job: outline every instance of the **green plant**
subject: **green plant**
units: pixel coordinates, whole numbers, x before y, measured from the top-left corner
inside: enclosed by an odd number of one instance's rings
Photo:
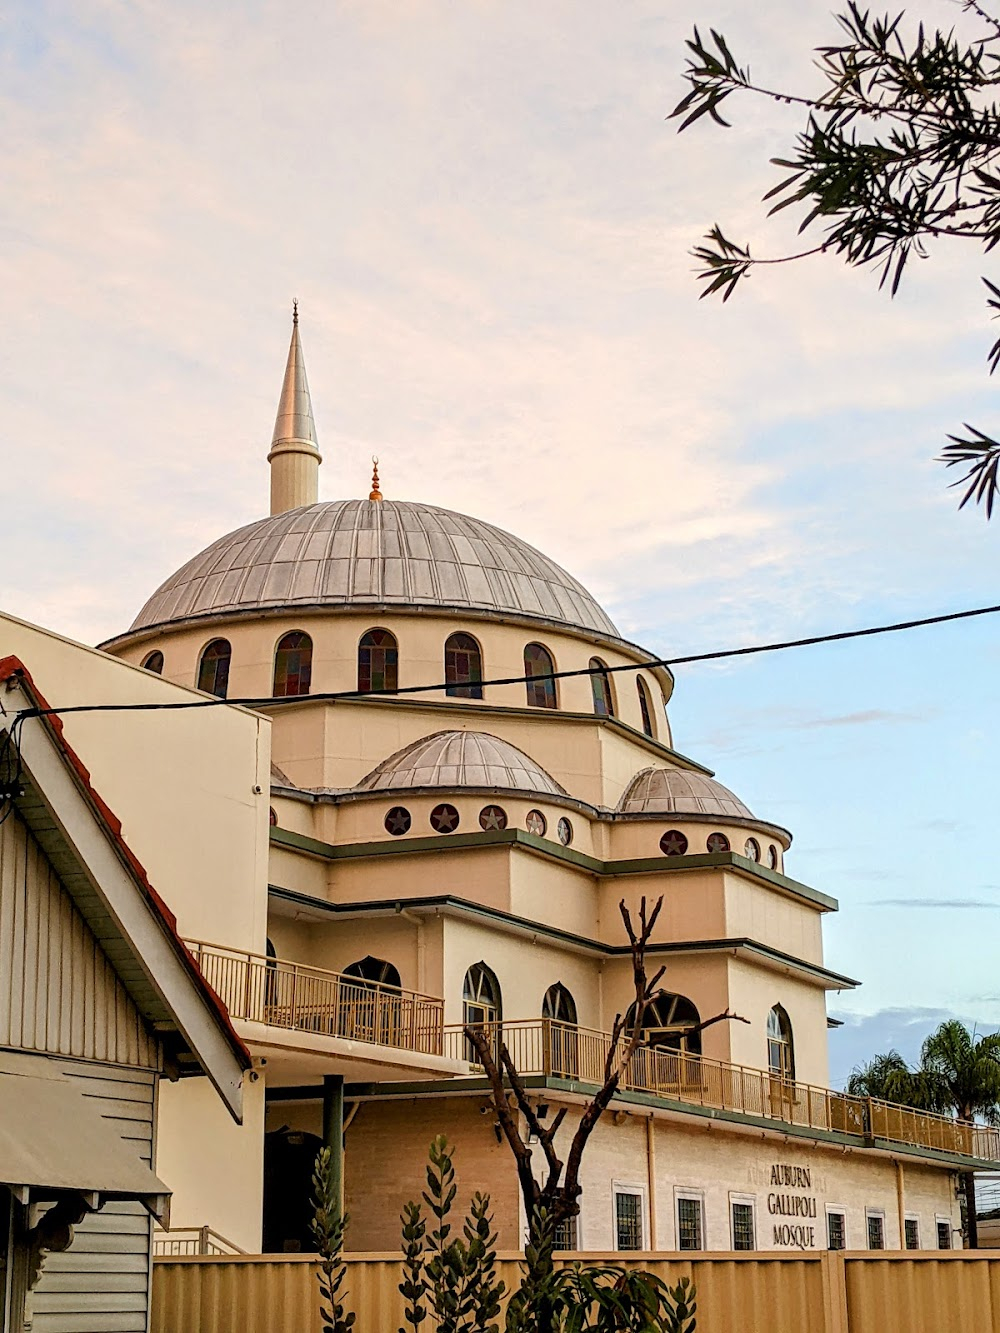
[[[346,1268],[342,1255],[344,1235],[348,1219],[341,1212],[339,1193],[333,1176],[331,1150],[325,1146],[317,1153],[312,1180],[314,1195],[312,1202],[313,1214],[310,1225],[320,1258],[320,1267],[318,1276],[321,1301],[321,1316],[323,1329],[332,1333],[348,1333],[355,1322],[355,1312],[345,1312],[343,1303]]]
[[[403,1235],[404,1279],[399,1288],[407,1303],[405,1317],[409,1328],[416,1330],[430,1312],[435,1322],[436,1333],[499,1333],[499,1315],[505,1288],[497,1273],[496,1234],[493,1229],[489,1195],[474,1194],[460,1237],[452,1237],[451,1212],[456,1193],[454,1169],[446,1137],[438,1136],[430,1145],[426,1188],[421,1197],[431,1215],[430,1230],[419,1203],[409,1202],[402,1213]]]
[[[599,1265],[577,1263],[557,1268],[554,1262],[554,1225],[543,1209],[534,1213],[526,1249],[522,1282],[508,1306],[506,1333],[696,1333],[696,1306],[694,1286],[684,1277],[673,1289],[652,1273],[611,1264]]]

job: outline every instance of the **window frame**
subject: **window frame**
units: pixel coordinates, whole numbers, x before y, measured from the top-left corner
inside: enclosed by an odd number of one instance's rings
[[[162,650],[158,649],[153,649],[145,655],[140,665],[142,669],[154,674],[162,676],[165,663],[165,659]],[[159,658],[159,665],[155,667],[151,665],[153,660]]]
[[[729,1192],[729,1208],[730,1236],[733,1252],[753,1252],[758,1250],[757,1197],[750,1194],[735,1192]],[[735,1207],[746,1207],[750,1208],[751,1226],[751,1238],[753,1243],[749,1247],[736,1245],[736,1229],[734,1211]]]
[[[904,1234],[902,1238],[903,1248],[910,1251],[922,1249],[920,1241],[920,1220],[918,1214],[908,1212],[904,1214]],[[909,1243],[908,1229],[911,1224],[916,1230],[916,1244],[911,1246]]]
[[[954,1226],[951,1216],[935,1215],[935,1229],[937,1240],[937,1249],[940,1250],[946,1249],[950,1250],[955,1248],[954,1243]],[[941,1245],[941,1227],[947,1228],[948,1244],[946,1247]]]
[[[648,1193],[646,1184],[624,1180],[612,1179],[611,1204],[613,1248],[615,1252],[628,1253],[641,1253],[649,1250]],[[634,1250],[619,1246],[618,1213],[618,1197],[625,1195],[639,1197],[640,1246]]]
[[[482,643],[473,635],[464,630],[456,630],[447,636],[444,645],[444,668],[446,685],[445,690],[446,697],[453,698],[484,700],[484,691],[482,682],[485,671]],[[449,664],[449,652],[460,652],[471,653],[472,649],[465,647],[449,647],[454,639],[466,638],[473,644],[478,655],[478,677],[470,673],[468,679],[450,679]]]
[[[640,712],[641,730],[648,738],[656,740],[657,736],[653,719],[653,708],[650,690],[643,677],[637,674],[636,681]]]
[[[675,1247],[678,1252],[693,1253],[705,1252],[707,1235],[705,1200],[705,1195],[703,1190],[675,1187],[674,1192],[674,1205]],[[680,1203],[683,1201],[692,1201],[697,1203],[699,1207],[699,1235],[700,1245],[694,1248],[681,1246]]]
[[[795,1082],[794,1029],[787,1011],[781,1003],[775,1003],[768,1012],[765,1031],[767,1047],[768,1070],[771,1078],[787,1083]],[[779,1029],[779,1037],[771,1034],[771,1019],[773,1015],[777,1017]],[[778,1048],[780,1052],[777,1062],[773,1059],[772,1047]],[[782,1016],[787,1027],[787,1033],[781,1026]]]
[[[232,662],[232,642],[223,636],[216,636],[206,643],[199,654],[196,681],[196,689],[222,699],[227,698],[229,679]],[[215,667],[213,671],[214,689],[211,685],[202,683],[202,677],[208,661]],[[207,653],[218,645],[225,645],[226,652],[209,659]],[[224,677],[221,692],[218,687],[219,663],[225,662]]]
[[[595,716],[613,718],[617,716],[616,704],[612,682],[607,663],[596,656],[592,656],[588,662],[592,694],[592,708]],[[599,707],[598,693],[596,687],[598,681],[602,681],[604,686],[601,696],[601,707]]]
[[[397,692],[399,685],[398,671],[399,665],[399,646],[397,637],[393,632],[382,626],[372,626],[359,637],[357,645],[357,690],[367,693],[376,691]],[[371,653],[378,653],[383,655],[381,670],[383,685],[374,685],[375,672],[371,657]],[[391,647],[385,644],[366,644],[365,640],[376,634],[386,635],[391,641]],[[369,654],[365,669],[367,676],[367,685],[362,682],[362,652]],[[394,658],[391,663],[384,659],[389,653]],[[391,667],[392,683],[388,682]]]
[[[549,709],[559,709],[557,681],[553,679],[536,682],[533,668],[535,664],[529,662],[528,653],[529,649],[538,649],[548,661],[547,669],[536,674],[543,676],[555,673],[557,669],[554,657],[550,649],[544,643],[534,640],[525,644],[522,651],[522,661],[524,670],[527,707]],[[533,691],[540,690],[543,696],[541,700],[532,697]]]
[[[272,698],[307,698],[311,691],[314,642],[310,634],[303,630],[291,630],[280,636],[275,645],[272,655]],[[283,651],[289,653],[293,652],[300,653],[305,649],[303,644],[283,649],[284,641],[298,634],[308,643],[308,662],[304,671],[300,665],[295,677],[296,681],[301,685],[304,677],[304,687],[294,691],[286,689],[290,672],[285,671],[285,687],[279,694],[278,687],[278,654]]]
[[[838,1250],[847,1250],[847,1207],[839,1204],[827,1204],[825,1210],[827,1222],[826,1228],[827,1250],[833,1250],[837,1247],[830,1246],[830,1216],[839,1216],[842,1222],[843,1244]]]
[[[866,1248],[873,1252],[885,1251],[886,1247],[886,1217],[884,1209],[866,1207],[865,1213],[866,1223]],[[879,1221],[881,1233],[881,1246],[876,1247],[871,1244],[871,1225],[872,1221]]]

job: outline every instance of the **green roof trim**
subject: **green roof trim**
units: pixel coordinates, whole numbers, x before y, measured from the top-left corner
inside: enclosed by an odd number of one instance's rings
[[[493,830],[335,845],[274,826],[269,829],[272,845],[298,851],[330,861],[371,857],[416,855],[444,850],[515,847],[558,861],[603,878],[649,874],[673,874],[703,869],[729,868],[825,911],[839,910],[837,899],[733,852],[604,861],[519,829]]]
[[[334,903],[276,885],[269,885],[269,895],[282,901],[332,916],[383,912],[395,914],[404,902],[408,910],[443,911],[466,916],[476,916],[530,936],[544,936],[577,949],[609,958],[629,955],[629,945],[611,945],[524,917],[453,895],[387,900],[375,900]],[[666,942],[649,946],[649,954],[747,951],[773,963],[791,968],[817,981],[826,989],[852,989],[859,985],[858,981],[778,950],[748,937]]]

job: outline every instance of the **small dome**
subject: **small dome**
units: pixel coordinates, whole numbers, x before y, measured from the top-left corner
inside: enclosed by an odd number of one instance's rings
[[[754,819],[752,812],[726,787],[706,775],[692,771],[673,768],[647,768],[634,777],[621,797],[617,809],[621,813],[647,813],[702,814],[741,819]]]
[[[486,733],[463,731],[443,731],[413,742],[382,762],[356,786],[357,791],[393,790],[420,787],[475,787],[517,790],[536,795],[565,796],[565,790],[532,759],[510,743]]]
[[[440,608],[555,622],[619,640],[618,630],[589,592],[559,565],[521,539],[480,520],[427,504],[396,501],[343,500],[317,503],[268,517],[223,536],[166,580],[149,599],[132,624],[131,631],[179,621],[271,609],[359,607]]]

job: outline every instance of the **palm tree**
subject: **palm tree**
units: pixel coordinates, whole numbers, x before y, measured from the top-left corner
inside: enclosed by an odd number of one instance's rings
[[[948,1020],[927,1037],[922,1046],[919,1064],[912,1070],[895,1050],[875,1057],[867,1064],[857,1067],[848,1080],[847,1091],[854,1095],[876,1097],[930,1111],[954,1114],[960,1123],[973,1124],[977,1115],[994,1124],[1000,1123],[1000,1032],[978,1037],[958,1020]],[[969,1248],[978,1248],[975,1177],[971,1170],[960,1174],[966,1203]]]

